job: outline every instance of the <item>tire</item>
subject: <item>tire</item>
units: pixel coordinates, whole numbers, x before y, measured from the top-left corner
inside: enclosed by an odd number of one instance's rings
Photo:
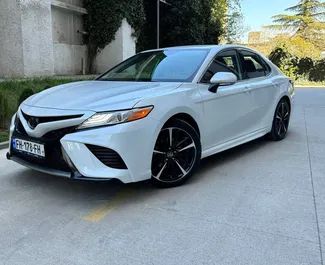
[[[184,121],[179,119],[173,119],[163,127],[158,136],[152,158],[152,182],[157,186],[165,188],[180,186],[190,179],[194,172],[199,168],[201,157],[201,144],[199,134],[191,125]]]
[[[287,100],[283,98],[282,98],[278,104],[276,108],[274,116],[272,125],[272,129],[268,136],[269,139],[275,141],[279,141],[283,140],[286,136],[288,131],[290,119],[291,109],[290,111],[290,106]]]

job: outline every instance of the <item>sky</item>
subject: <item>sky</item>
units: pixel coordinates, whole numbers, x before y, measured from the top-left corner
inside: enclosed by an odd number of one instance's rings
[[[242,0],[242,9],[245,19],[245,25],[249,27],[251,31],[257,31],[261,30],[263,25],[269,25],[272,21],[271,17],[278,14],[285,13],[285,8],[296,5],[300,1],[296,0]],[[248,32],[243,38],[244,41],[247,41]]]

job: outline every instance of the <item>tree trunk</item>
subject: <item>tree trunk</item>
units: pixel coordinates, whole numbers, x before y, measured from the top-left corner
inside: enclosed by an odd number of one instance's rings
[[[88,47],[88,51],[87,70],[87,74],[94,74],[94,64],[96,57],[98,49],[98,45],[97,45],[93,43],[89,42]]]

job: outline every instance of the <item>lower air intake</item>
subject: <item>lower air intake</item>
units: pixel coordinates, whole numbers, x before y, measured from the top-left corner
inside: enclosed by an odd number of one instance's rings
[[[105,165],[111,168],[118,169],[127,169],[127,167],[120,155],[116,152],[115,151],[108,148],[92,145],[86,145],[89,150],[93,153],[98,160],[99,160]]]

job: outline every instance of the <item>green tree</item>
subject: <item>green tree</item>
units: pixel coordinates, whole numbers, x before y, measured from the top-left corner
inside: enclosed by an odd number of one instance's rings
[[[235,30],[236,23],[239,12],[241,0],[166,0],[172,5],[167,5],[161,4],[160,37],[161,41],[160,46],[162,47],[182,45],[209,44],[219,44],[221,40],[228,40],[228,36],[231,37],[240,32]],[[141,33],[137,47],[138,51],[155,48],[157,44],[156,39],[156,1],[148,0],[144,0],[144,7],[146,15],[146,23]],[[234,14],[235,10],[238,13]]]
[[[213,0],[175,0],[170,2],[174,5],[171,7],[166,6],[164,15],[162,18],[162,46],[167,46],[205,44],[213,44],[217,42],[213,37],[218,29],[212,20],[212,6]]]
[[[292,14],[280,14],[272,17],[274,25],[267,26],[272,29],[289,30],[296,30],[295,34],[307,39],[311,40],[316,36],[312,33],[318,33],[325,29],[324,21],[323,20],[325,16],[325,2],[318,0],[300,0],[298,4],[289,8],[285,9],[285,11],[294,13]]]
[[[225,23],[225,30],[223,33],[223,38],[225,42],[230,43],[234,43],[240,41],[241,37],[247,32],[249,31],[249,28],[244,25],[244,17],[241,8],[241,1],[243,0],[215,0],[218,2],[226,2],[227,6],[226,12],[224,13],[225,19],[224,17]]]

